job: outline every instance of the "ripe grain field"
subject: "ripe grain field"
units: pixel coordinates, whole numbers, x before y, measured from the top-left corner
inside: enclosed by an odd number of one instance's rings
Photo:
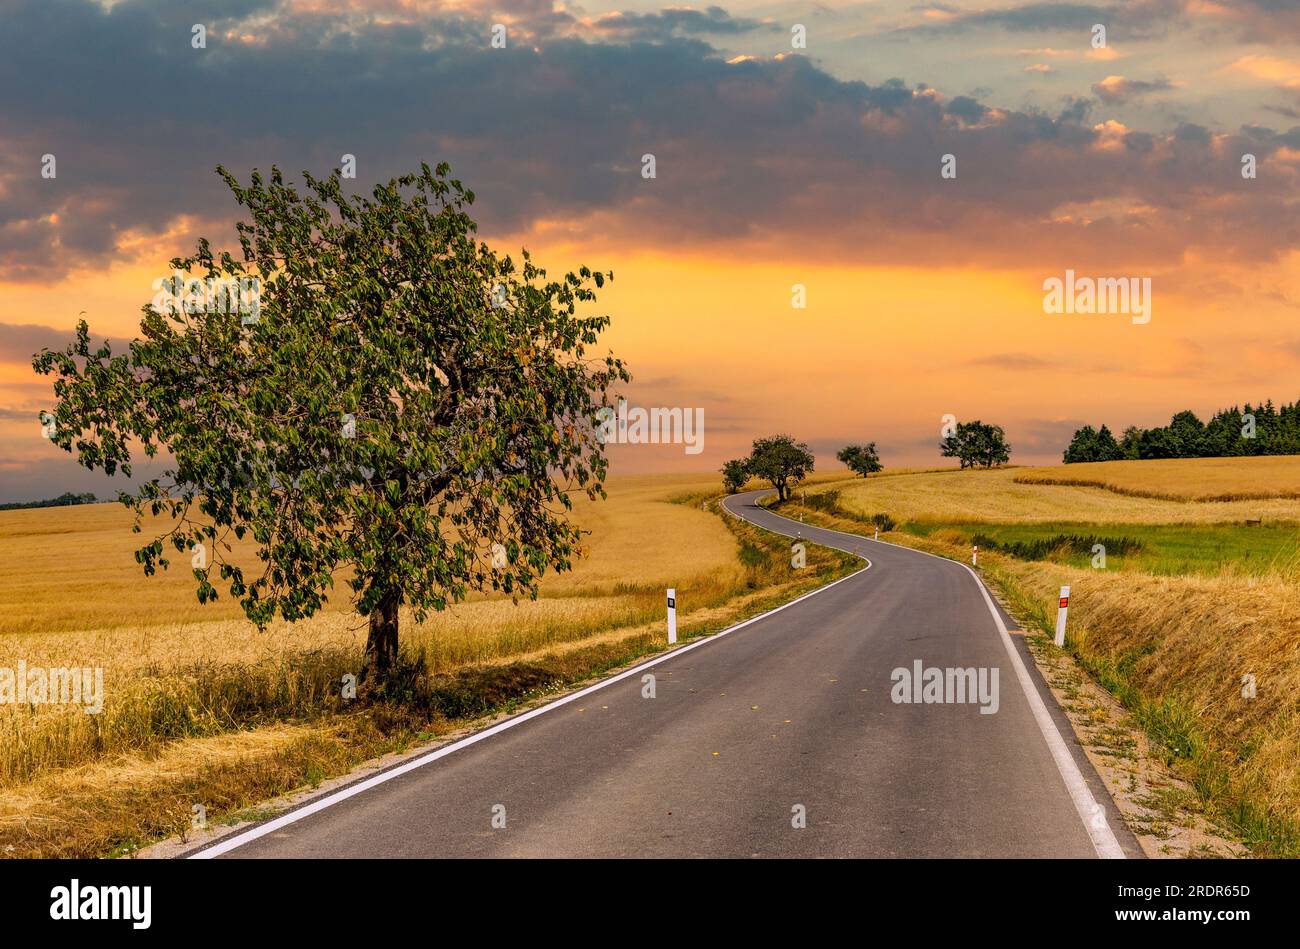
[[[402,635],[407,692],[399,701],[369,704],[345,701],[339,688],[343,674],[360,672],[367,623],[340,601],[310,620],[256,630],[227,598],[205,607],[197,603],[188,566],[146,579],[131,554],[145,536],[130,533],[130,513],[114,504],[0,513],[0,667],[103,667],[105,700],[102,714],[56,705],[0,705],[0,853],[10,856],[90,856],[129,852],[161,836],[186,832],[194,803],[204,803],[210,821],[224,821],[267,798],[347,771],[368,759],[448,733],[489,714],[528,703],[663,647],[664,588],[677,587],[682,638],[709,633],[855,567],[855,559],[814,548],[806,572],[790,573],[787,550],[769,536],[700,506],[719,491],[716,475],[611,478],[608,501],[575,500],[574,521],[587,531],[587,554],[570,574],[548,575],[535,602],[479,595],[419,624],[404,613]]]

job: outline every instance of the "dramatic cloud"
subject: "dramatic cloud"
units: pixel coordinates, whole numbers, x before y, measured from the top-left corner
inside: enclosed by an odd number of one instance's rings
[[[507,49],[490,47],[492,15],[471,5],[425,13],[420,5],[394,4],[379,17],[358,6],[328,13],[308,4],[212,5],[207,50],[192,49],[189,26],[196,16],[159,1],[126,0],[107,9],[87,0],[19,0],[0,39],[0,130],[9,146],[0,157],[0,279],[34,281],[116,261],[144,239],[200,232],[220,242],[237,208],[212,169],[219,161],[244,176],[251,167],[327,172],[347,153],[357,156],[359,186],[408,170],[422,160],[447,159],[481,198],[474,210],[488,234],[526,236],[532,231],[669,248],[720,245],[878,263],[1076,267],[1107,261],[1146,266],[1176,261],[1198,245],[1221,257],[1272,258],[1292,244],[1299,133],[1252,127],[1232,132],[1188,126],[1163,134],[1089,122],[1087,106],[1074,99],[1056,118],[894,80],[871,84],[838,80],[801,55],[727,59],[707,43],[675,33],[760,28],[716,9],[622,16],[635,41],[591,41],[600,30],[542,2],[514,9]],[[1092,17],[1093,6],[1015,8],[1030,21]],[[1244,183],[1235,170],[1242,152],[1254,152],[1270,173]],[[42,155],[56,155],[58,178],[41,178]],[[939,178],[944,154],[956,156],[957,179]],[[645,154],[655,155],[657,177],[641,177]]]
[[[43,349],[62,350],[75,339],[75,329],[61,331],[47,326],[30,324],[13,325],[0,323],[0,363],[13,363],[30,365],[33,355]],[[127,344],[124,340],[108,340],[114,352],[125,352]],[[90,343],[97,348],[105,340],[92,334]]]
[[[600,15],[590,23],[593,32],[624,40],[664,40],[683,35],[734,35],[757,31],[784,31],[778,24],[747,18],[734,18],[722,8],[712,5],[704,11],[682,8],[673,8],[654,13],[644,14],[617,12]]]
[[[1147,81],[1130,79],[1119,75],[1112,75],[1091,86],[1092,92],[1103,101],[1110,104],[1122,104],[1152,93],[1167,91],[1174,88],[1172,83],[1165,79],[1159,79]]]

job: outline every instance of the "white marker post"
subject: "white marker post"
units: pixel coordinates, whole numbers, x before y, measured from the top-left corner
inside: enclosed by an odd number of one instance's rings
[[[667,612],[668,644],[674,644],[677,642],[677,637],[675,593],[675,588],[669,588],[667,591]]]
[[[977,554],[978,548],[976,545],[972,545],[972,552],[971,561],[973,566],[977,564]]]
[[[1067,585],[1060,588],[1058,612],[1055,635],[1055,645],[1064,646],[1066,624],[1070,591],[1070,587]]]
[[[875,536],[874,538],[877,542],[879,538],[879,529],[877,526],[875,529]]]

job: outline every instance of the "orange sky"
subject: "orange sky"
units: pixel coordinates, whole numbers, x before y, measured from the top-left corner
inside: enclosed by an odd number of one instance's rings
[[[67,337],[82,312],[96,335],[129,339],[171,256],[190,253],[200,233],[229,248],[236,205],[211,169],[219,160],[244,180],[252,167],[328,173],[348,153],[358,162],[357,188],[444,159],[480,198],[471,210],[499,251],[526,245],[553,276],[582,264],[616,273],[596,309],[614,318],[606,343],[632,368],[631,405],[704,409],[704,452],[687,455],[681,446],[611,446],[615,472],[716,469],[757,437],[784,431],[810,443],[823,470],[847,441],[875,441],[886,466],[934,466],[942,416],[997,423],[1007,431],[1014,463],[1054,463],[1079,425],[1156,426],[1186,407],[1202,415],[1242,402],[1297,400],[1300,251],[1300,14],[1269,1],[1141,0],[1095,8],[1024,0],[818,4],[814,9],[750,0],[694,10],[642,0],[582,6],[539,0],[509,3],[510,43],[496,49],[488,39],[498,8],[481,0],[267,2],[213,14],[207,49],[194,49],[168,7],[82,3],[56,24],[35,3],[19,4],[0,43],[0,357],[0,501],[88,489],[110,497],[115,484],[84,473],[42,437],[36,414],[51,403],[49,383],[32,374],[29,351]],[[1154,316],[1145,326],[1118,315],[1047,315],[1042,282],[1071,269],[1081,276],[1151,278]],[[1094,15],[1105,17],[1110,45],[1094,47]],[[807,23],[806,46],[793,46],[790,22]],[[56,179],[41,174],[46,153],[59,155]],[[792,285],[806,287],[807,308],[791,307]],[[657,155],[657,177],[642,176],[644,153]],[[941,177],[941,157],[952,154],[958,177]],[[1257,158],[1257,177],[1240,174],[1246,152]]]
[[[701,407],[705,410],[705,451],[690,457],[678,446],[615,446],[610,449],[616,471],[708,469],[744,452],[751,439],[767,432],[788,431],[815,445],[822,467],[833,467],[832,446],[850,440],[876,440],[887,465],[938,464],[937,432],[944,413],[998,422],[1007,430],[1017,462],[1054,463],[1078,422],[1155,425],[1186,406],[1202,414],[1241,401],[1295,399],[1294,305],[1277,298],[1276,289],[1296,281],[1298,258],[1246,271],[1202,260],[1153,278],[1153,320],[1141,326],[1122,315],[1049,315],[1042,312],[1042,272],[857,267],[728,257],[702,252],[672,256],[621,248],[533,244],[530,249],[552,271],[586,262],[615,272],[597,307],[615,317],[608,344],[631,364],[635,380],[627,392],[631,405]],[[70,328],[83,310],[94,334],[132,337],[158,269],[155,249],[143,248],[136,263],[100,274],[79,273],[52,285],[0,285],[8,321]],[[37,420],[0,419],[0,442],[6,467],[63,455],[40,436]],[[0,400],[33,410],[49,404],[30,365],[0,363]],[[791,287],[798,282],[807,286],[807,309],[791,307]]]

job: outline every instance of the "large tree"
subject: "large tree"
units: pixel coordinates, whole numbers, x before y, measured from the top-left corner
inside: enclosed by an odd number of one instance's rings
[[[940,446],[942,456],[947,457],[958,457],[961,468],[981,466],[987,468],[1007,463],[1011,449],[1000,426],[975,421],[958,424],[955,431],[945,437]]]
[[[814,467],[814,457],[806,444],[797,442],[790,435],[782,434],[754,440],[747,468],[752,475],[770,482],[777,491],[779,501],[789,499],[791,489],[807,477]]]
[[[883,471],[883,466],[879,459],[875,443],[871,442],[864,445],[847,445],[837,453],[837,459],[843,463],[851,470],[865,477],[869,474]]]
[[[201,239],[193,256],[170,263],[189,278],[261,281],[255,315],[215,307],[144,308],[140,334],[125,354],[92,347],[84,320],[66,351],[36,354],[35,369],[56,376],[52,439],[87,468],[132,475],[134,453],[171,456],[170,468],[119,498],[136,512],[136,532],[160,524],[144,514],[168,516],[136,556],[147,575],[169,565],[169,549],[191,559],[200,602],[215,599],[222,583],[259,627],[278,615],[291,621],[312,615],[325,604],[337,576],[346,577],[356,609],[369,618],[367,669],[383,680],[397,659],[399,607],[407,604],[419,620],[478,589],[533,596],[546,569],[566,570],[579,550],[580,531],[569,522],[570,490],[602,498],[606,461],[594,427],[598,411],[611,403],[610,387],[630,378],[620,359],[588,355],[610,320],[576,315],[605,280],[585,267],[552,281],[523,251],[520,264],[480,243],[467,209],[475,197],[443,165],[376,185],[371,195],[344,193],[338,172],[323,180],[307,174],[301,193],[273,167],[268,180],[255,170],[247,187],[217,168],[249,219],[238,222],[239,251],[216,253]],[[261,567],[234,560],[230,538],[252,538]]]

